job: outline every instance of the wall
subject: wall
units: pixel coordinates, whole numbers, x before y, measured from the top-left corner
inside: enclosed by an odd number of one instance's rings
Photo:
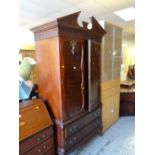
[[[129,41],[125,40],[123,41],[122,52],[122,58],[123,62],[122,62],[125,66],[125,73],[127,73],[128,67],[130,65],[134,65],[135,63],[135,45],[134,38],[133,38]]]

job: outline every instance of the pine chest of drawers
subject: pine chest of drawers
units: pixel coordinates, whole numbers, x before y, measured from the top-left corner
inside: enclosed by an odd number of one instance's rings
[[[45,105],[40,99],[33,99],[35,100],[31,100],[25,101],[20,103],[19,120],[19,154],[22,155],[55,155],[54,139],[53,134],[53,124]]]

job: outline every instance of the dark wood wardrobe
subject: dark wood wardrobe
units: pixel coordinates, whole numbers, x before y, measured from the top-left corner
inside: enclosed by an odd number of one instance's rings
[[[92,24],[92,29],[87,29],[88,23],[83,22],[83,27],[80,27],[77,22],[77,19],[80,13],[78,12],[61,18],[59,18],[55,21],[36,27],[32,29],[35,37],[35,42],[37,66],[39,78],[39,92],[40,96],[48,100],[48,104],[54,119],[56,126],[56,131],[57,135],[56,140],[57,150],[57,154],[62,155],[66,154],[74,149],[84,143],[102,128],[101,118],[100,89],[99,87],[100,83],[100,55],[101,49],[100,45],[102,38],[105,33],[104,29],[102,28],[94,17],[90,17]]]

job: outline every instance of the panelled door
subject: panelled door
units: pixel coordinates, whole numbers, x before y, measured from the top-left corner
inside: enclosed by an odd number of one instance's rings
[[[70,38],[70,40],[67,36],[67,38],[64,37],[60,39],[61,43],[60,52],[61,50],[60,56],[61,54],[61,73],[62,89],[62,93],[63,103],[65,115],[68,118],[72,117],[84,111],[85,111],[85,94],[84,67],[84,40],[74,39]]]
[[[100,52],[101,54],[100,47],[100,43],[90,40],[88,40],[88,110],[90,111],[92,110],[99,105],[100,100],[99,100],[100,98],[100,94],[99,96],[100,90],[99,91],[100,74]]]

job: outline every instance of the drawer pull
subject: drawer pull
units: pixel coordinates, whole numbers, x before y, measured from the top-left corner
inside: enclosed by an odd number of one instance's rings
[[[73,66],[73,69],[76,70],[76,66]]]
[[[39,141],[41,141],[41,138],[39,137],[36,139]]]
[[[77,126],[74,126],[69,128],[69,132],[72,133],[76,130],[77,130]]]
[[[69,140],[70,145],[71,144],[74,144],[76,141],[76,137],[75,137],[71,140]]]
[[[39,108],[39,106],[36,106],[35,109],[38,110]]]
[[[42,136],[37,138],[38,142],[39,141],[43,140],[46,136],[44,133]]]
[[[40,147],[38,150],[39,153],[43,152],[46,148],[45,144],[42,149]]]
[[[69,128],[69,132],[72,133],[73,132],[72,128]]]
[[[95,116],[97,117],[97,112],[95,112]]]
[[[71,140],[69,140],[69,143],[71,144],[75,143]]]
[[[45,138],[47,136],[44,134],[43,133],[42,138]]]
[[[19,124],[20,127],[25,125],[27,123],[25,121],[21,121]]]
[[[96,117],[100,115],[99,111],[94,113],[96,114],[95,115]]]

